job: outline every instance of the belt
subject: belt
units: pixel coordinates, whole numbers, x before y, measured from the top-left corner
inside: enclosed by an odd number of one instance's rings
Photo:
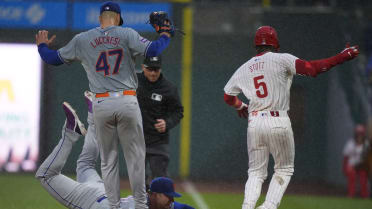
[[[288,115],[287,111],[254,111],[249,113],[249,117],[256,117],[261,116],[262,118],[262,116],[266,117],[264,116],[275,117],[287,117]]]
[[[96,98],[111,97],[111,96],[116,97],[124,95],[129,95],[136,96],[136,91],[134,90],[123,90],[125,91],[113,92],[97,93],[95,95]]]
[[[103,196],[97,199],[98,204],[99,203],[105,199],[107,198],[107,196]]]

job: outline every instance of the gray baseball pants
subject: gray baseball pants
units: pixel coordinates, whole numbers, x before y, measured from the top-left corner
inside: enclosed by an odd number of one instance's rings
[[[99,147],[98,143],[96,139],[96,131],[93,119],[93,114],[89,112],[88,111],[88,115],[87,119],[88,123],[88,128],[87,133],[84,140],[84,144],[81,152],[77,161],[77,169],[76,167],[77,180],[78,182],[95,181],[99,181],[103,183],[103,182],[96,170],[96,166],[99,155]]]
[[[147,201],[145,187],[145,143],[142,125],[142,118],[138,103],[136,96],[126,95],[121,95],[116,97],[94,98],[93,107],[94,123],[96,127],[96,132],[97,140],[100,145],[101,169],[106,192],[111,208],[116,209],[120,207],[120,183],[119,172],[118,149],[120,144],[124,153],[127,169],[136,209],[144,209],[148,208],[146,204]]]
[[[79,168],[77,172],[78,181],[75,181],[66,176],[61,174],[61,172],[71,151],[73,144],[79,139],[80,135],[68,129],[64,126],[62,130],[62,137],[57,145],[52,152],[40,166],[36,173],[36,178],[39,179],[42,185],[52,197],[68,208],[79,209],[109,209],[108,199],[104,199],[105,193],[103,182],[96,171],[95,166],[92,167],[88,160],[86,161],[79,158]],[[85,139],[83,156],[90,159],[96,159],[98,155],[97,147],[90,146],[94,144],[95,136],[95,130],[90,125],[87,135]],[[90,148],[94,148],[91,151]]]

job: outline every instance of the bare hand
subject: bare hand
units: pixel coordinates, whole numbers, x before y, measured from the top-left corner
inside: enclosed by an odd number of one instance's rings
[[[154,125],[155,129],[160,133],[164,133],[166,130],[166,124],[165,120],[161,119],[157,119],[157,123],[155,124]]]
[[[53,42],[56,37],[56,35],[53,35],[49,40],[48,37],[48,31],[44,30],[39,31],[35,36],[37,46],[38,45],[44,43],[48,45],[48,46]]]

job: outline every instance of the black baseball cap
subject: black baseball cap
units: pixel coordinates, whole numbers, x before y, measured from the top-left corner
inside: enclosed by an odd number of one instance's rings
[[[150,191],[153,192],[158,193],[162,193],[169,197],[181,197],[182,195],[174,191],[174,186],[173,182],[170,178],[164,177],[159,177],[152,180],[150,187]]]
[[[161,68],[161,56],[157,56],[155,57],[147,57],[145,58],[143,63],[146,68]]]
[[[121,9],[119,5],[120,4],[118,4],[114,2],[108,1],[106,2],[105,2],[101,5],[100,10],[100,14],[101,14],[106,11],[110,11],[115,12],[119,14],[120,14],[120,19],[119,26],[123,25],[123,20],[121,14]]]

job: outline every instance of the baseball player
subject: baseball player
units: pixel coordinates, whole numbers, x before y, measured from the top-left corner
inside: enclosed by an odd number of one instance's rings
[[[57,65],[65,63],[69,64],[74,61],[80,61],[87,73],[90,89],[95,95],[93,103],[94,120],[96,128],[96,133],[100,143],[101,167],[105,188],[111,208],[118,208],[120,204],[120,190],[118,154],[118,146],[121,145],[124,152],[130,183],[137,209],[147,208],[146,204],[145,181],[145,145],[143,133],[141,115],[136,97],[137,81],[134,58],[138,55],[149,56],[157,56],[167,47],[174,32],[174,28],[167,16],[154,12],[151,17],[160,20],[156,21],[158,25],[152,25],[161,36],[158,40],[151,42],[140,36],[134,29],[120,27],[123,23],[120,6],[113,2],[106,2],[101,5],[99,18],[100,26],[76,35],[68,44],[57,51],[48,49],[48,45],[54,40],[55,36],[48,38],[48,31],[39,31],[36,35],[36,41],[41,58],[48,64]]]
[[[262,183],[267,178],[267,169],[269,158],[269,153],[273,156],[275,163],[274,169],[275,171],[270,183],[266,198],[263,204],[258,209],[277,209],[283,196],[294,170],[294,142],[290,119],[287,114],[289,107],[290,86],[294,75],[298,74],[300,75],[316,77],[318,74],[326,72],[335,66],[356,57],[360,53],[357,46],[347,47],[340,53],[332,57],[326,59],[311,61],[300,59],[290,54],[282,53],[278,53],[279,47],[279,42],[275,29],[269,26],[261,26],[256,32],[254,40],[257,54],[237,69],[224,88],[224,99],[226,103],[237,109],[239,116],[245,118],[249,115],[247,135],[247,144],[249,160],[248,179],[245,186],[245,195],[242,209],[253,209],[260,195]],[[236,96],[242,92],[249,101],[249,107]]]
[[[66,207],[76,209],[110,209],[103,182],[95,168],[98,156],[99,145],[96,140],[95,130],[91,108],[92,106],[91,95],[86,91],[85,96],[89,107],[88,118],[88,132],[80,121],[76,113],[68,103],[64,102],[63,107],[66,117],[66,121],[62,131],[62,136],[59,142],[52,152],[41,165],[36,173],[36,178],[39,179],[43,187],[57,200]],[[193,209],[192,207],[174,201],[174,197],[182,196],[174,191],[174,185],[171,179],[162,177],[152,180],[150,188],[150,193],[147,198],[149,209]],[[81,135],[85,135],[83,150],[78,159],[77,174],[77,182],[60,173],[64,166],[74,144],[79,139]],[[135,202],[133,196],[120,199],[119,207],[122,209],[134,209]]]
[[[358,176],[360,187],[360,194],[362,198],[369,198],[368,183],[368,173],[366,161],[366,157],[367,151],[369,145],[366,136],[366,130],[364,125],[358,124],[355,128],[354,138],[349,139],[345,145],[343,153],[344,157],[343,162],[343,170],[344,174],[347,178],[348,184],[348,197],[354,197],[356,192],[356,181]]]

